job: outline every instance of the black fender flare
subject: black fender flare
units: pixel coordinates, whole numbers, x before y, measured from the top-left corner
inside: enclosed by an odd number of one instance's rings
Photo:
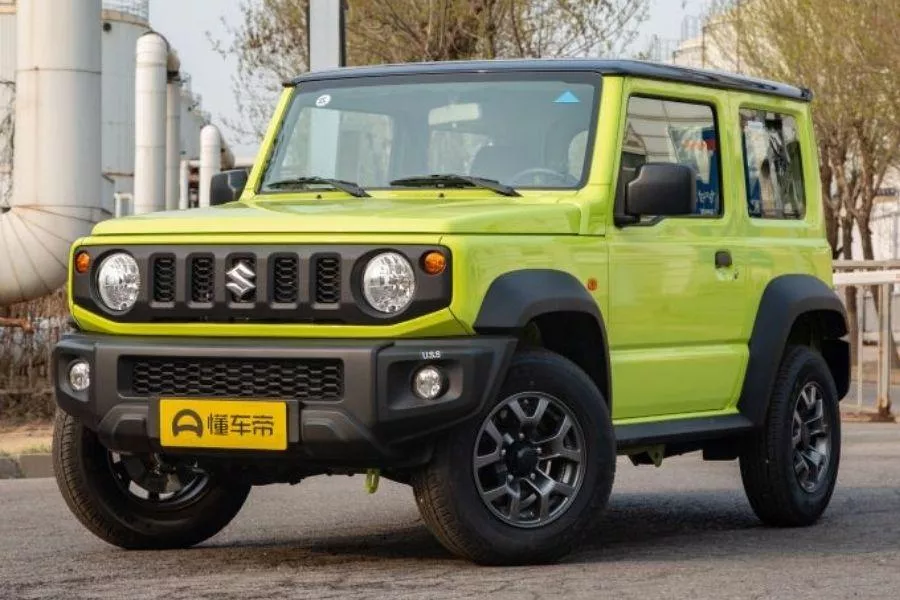
[[[551,269],[524,269],[505,273],[496,278],[488,288],[473,326],[477,334],[505,334],[521,332],[530,321],[542,315],[563,312],[575,312],[589,315],[596,321],[600,332],[605,373],[607,381],[606,389],[601,389],[608,404],[612,406],[612,376],[608,340],[605,323],[600,308],[583,283],[570,273]]]
[[[837,354],[836,360],[846,360],[849,374],[849,351],[845,342],[837,339],[847,334],[847,320],[844,305],[833,289],[820,279],[809,274],[790,274],[777,277],[770,281],[761,297],[749,343],[749,357],[738,407],[741,413],[758,426],[764,422],[773,385],[792,328],[799,317],[807,313],[829,313],[823,333],[829,346],[823,349],[828,359],[828,352]],[[846,394],[846,382],[836,381],[840,397]]]

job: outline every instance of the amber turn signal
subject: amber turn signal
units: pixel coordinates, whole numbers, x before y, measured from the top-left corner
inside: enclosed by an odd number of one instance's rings
[[[446,258],[442,253],[435,251],[430,251],[423,256],[422,261],[422,267],[425,272],[431,275],[436,275],[442,273],[446,267]]]
[[[84,251],[80,251],[75,255],[74,262],[74,266],[76,273],[83,274],[87,272],[90,266],[91,262],[91,258],[88,252]]]

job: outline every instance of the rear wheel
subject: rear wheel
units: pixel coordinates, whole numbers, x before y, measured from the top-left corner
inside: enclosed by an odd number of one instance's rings
[[[749,442],[740,457],[741,472],[745,490],[753,510],[763,522],[776,526],[804,526],[816,522],[828,505],[836,483],[840,456],[840,417],[836,388],[827,365],[821,355],[806,347],[790,347],[785,353],[773,389],[765,424]]]
[[[483,564],[513,564],[547,562],[562,556],[584,535],[605,506],[612,487],[615,465],[615,443],[608,410],[602,395],[584,372],[565,358],[545,351],[530,351],[516,355],[498,397],[485,408],[478,418],[457,428],[438,443],[431,464],[413,477],[416,499],[425,523],[445,547],[459,555]]]
[[[79,419],[57,411],[52,452],[57,483],[69,508],[87,529],[108,543],[128,549],[156,549],[189,547],[211,537],[227,525],[240,510],[250,490],[248,485],[226,483],[184,461],[172,461],[155,454],[123,454],[109,451],[99,441],[95,433],[83,426]]]

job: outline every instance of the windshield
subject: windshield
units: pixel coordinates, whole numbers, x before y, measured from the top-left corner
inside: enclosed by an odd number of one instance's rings
[[[515,188],[578,188],[586,180],[601,76],[584,72],[495,72],[363,77],[303,83],[295,91],[262,180],[261,192],[285,192],[293,181],[300,187],[309,187],[311,178],[349,181],[363,189],[423,187],[423,176],[456,176],[429,179],[437,187],[461,187],[479,184],[471,177],[496,181]],[[468,183],[458,176],[470,178]]]

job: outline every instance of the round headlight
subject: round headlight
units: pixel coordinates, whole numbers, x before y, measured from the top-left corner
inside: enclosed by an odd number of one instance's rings
[[[366,301],[377,311],[388,314],[394,314],[400,312],[408,306],[414,297],[416,284],[414,271],[409,261],[403,256],[395,252],[386,252],[376,256],[369,261],[363,274],[362,288]]]
[[[98,270],[97,287],[102,302],[109,308],[116,311],[124,311],[130,309],[136,302],[141,284],[138,266],[134,258],[127,253],[115,253],[105,258],[101,263]]]

